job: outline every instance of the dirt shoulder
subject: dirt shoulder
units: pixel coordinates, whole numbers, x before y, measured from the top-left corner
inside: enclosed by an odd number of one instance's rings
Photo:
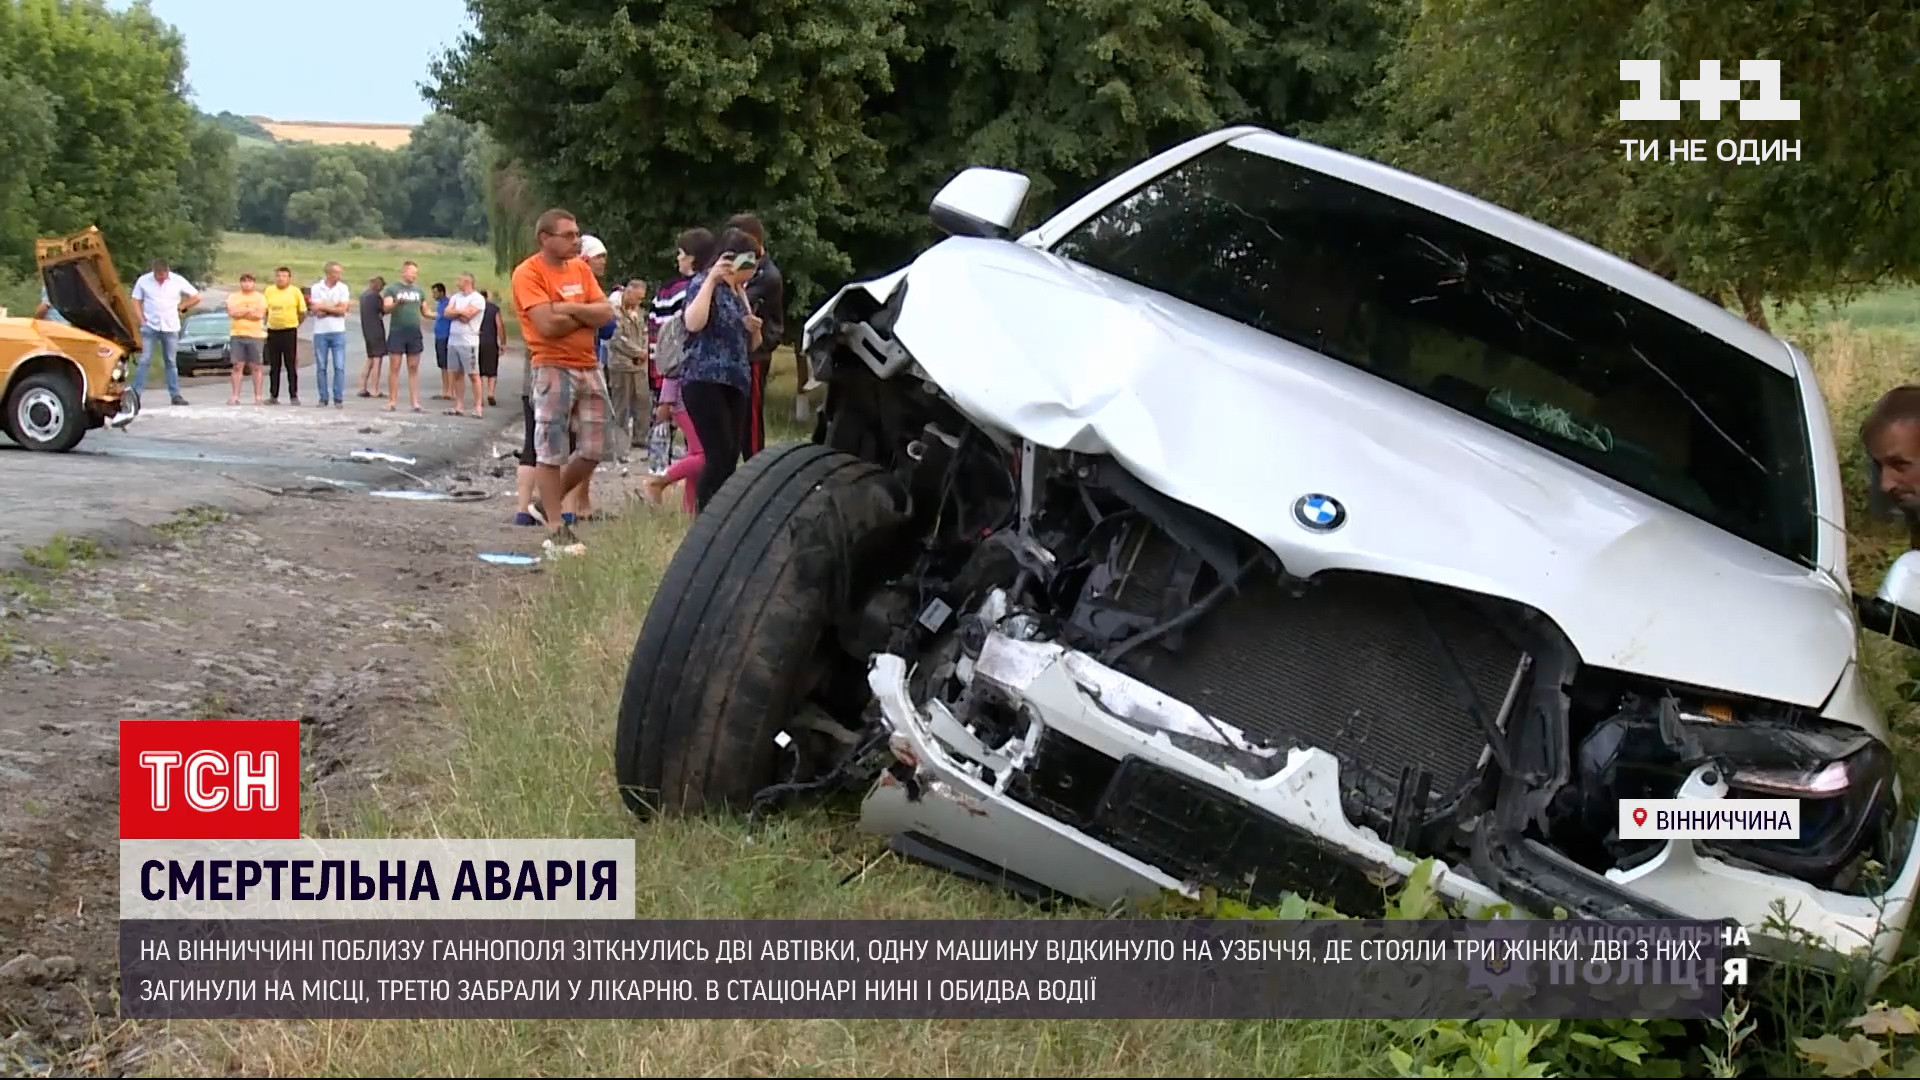
[[[107,554],[85,543],[67,546],[65,568],[0,578],[0,695],[8,704],[0,755],[0,979],[0,1072],[118,1074],[137,1068],[152,1035],[117,1021],[117,721],[127,718],[299,718],[303,725],[307,830],[321,831],[388,778],[389,762],[425,758],[445,733],[433,726],[432,689],[444,683],[449,646],[467,620],[484,615],[501,591],[546,570],[489,564],[476,557],[483,551],[537,553],[541,530],[511,526],[513,461],[493,461],[483,452],[437,479],[488,490],[492,497],[478,503],[399,501],[340,491],[293,497],[260,496],[246,512],[192,511],[160,530],[163,541]],[[616,475],[595,485],[602,505],[615,505]]]

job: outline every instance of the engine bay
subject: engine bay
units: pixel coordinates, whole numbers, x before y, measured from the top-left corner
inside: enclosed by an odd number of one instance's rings
[[[985,780],[1019,802],[1181,876],[1232,891],[1281,871],[1295,890],[1329,878],[1299,844],[1262,835],[1259,815],[1217,793],[1077,742],[1039,724],[1018,699],[968,675],[992,636],[1062,648],[1149,687],[1198,721],[1169,723],[1175,708],[1141,708],[1132,689],[1100,707],[1251,779],[1275,774],[1295,749],[1319,749],[1339,760],[1339,805],[1348,822],[1412,856],[1437,858],[1509,896],[1598,914],[1658,911],[1607,879],[1658,856],[1662,843],[1619,839],[1616,809],[1621,798],[1672,798],[1704,765],[1723,775],[1733,798],[1790,794],[1805,803],[1803,840],[1701,843],[1704,854],[1841,892],[1872,893],[1875,867],[1899,866],[1893,773],[1886,747],[1862,731],[1796,710],[1740,701],[1581,666],[1566,638],[1541,614],[1503,600],[1388,575],[1343,570],[1300,579],[1244,532],[1157,492],[1111,458],[1043,448],[970,423],[930,384],[905,395],[858,376],[836,380],[835,420],[821,439],[889,466],[910,498],[917,546],[844,626],[840,646],[852,662],[887,653],[910,658],[910,693],[949,736],[977,749]],[[876,724],[872,704],[848,726]]]

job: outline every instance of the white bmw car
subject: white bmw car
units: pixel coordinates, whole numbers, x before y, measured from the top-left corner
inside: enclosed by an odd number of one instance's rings
[[[1466,914],[1501,907],[1542,917],[1739,919],[1767,943],[1776,913],[1836,953],[1891,958],[1920,888],[1920,868],[1884,730],[1858,670],[1861,626],[1908,640],[1893,618],[1920,604],[1920,554],[1902,561],[1874,599],[1848,584],[1840,468],[1823,398],[1804,354],[1700,297],[1555,230],[1415,176],[1254,127],[1210,133],[1143,161],[1016,237],[1027,178],[993,169],[965,170],[934,199],[932,217],[950,236],[886,278],[847,286],[807,322],[802,346],[827,394],[813,442],[757,455],[726,484],[675,556],[638,638],[617,726],[617,780],[635,813],[690,812],[842,787],[864,793],[863,822],[915,856],[1004,885],[1104,904],[1209,889],[1261,903],[1291,891],[1364,917],[1423,859],[1437,860],[1437,890]],[[1621,836],[1621,800],[1800,799],[1795,839],[1635,839]]]

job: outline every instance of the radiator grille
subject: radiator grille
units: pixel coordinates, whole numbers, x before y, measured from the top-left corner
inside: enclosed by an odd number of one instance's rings
[[[1318,747],[1392,785],[1406,764],[1432,772],[1434,797],[1449,799],[1471,782],[1487,744],[1485,728],[1468,712],[1436,638],[1443,638],[1488,718],[1496,717],[1524,652],[1490,623],[1487,615],[1460,594],[1436,586],[1376,575],[1348,572],[1324,574],[1296,598],[1274,580],[1253,583],[1193,625],[1184,648],[1174,654],[1143,647],[1121,662],[1137,677],[1256,738]]]

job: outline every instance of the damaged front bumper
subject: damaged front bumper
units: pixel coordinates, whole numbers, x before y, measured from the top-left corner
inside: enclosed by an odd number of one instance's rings
[[[868,676],[896,758],[864,800],[862,828],[893,837],[906,852],[1032,894],[1058,893],[1094,904],[1150,903],[1171,893],[1198,898],[1210,883],[1245,881],[1253,895],[1309,889],[1349,916],[1378,916],[1385,897],[1422,861],[1351,822],[1342,807],[1340,761],[1317,747],[1278,752],[1248,744],[1238,732],[1076,650],[992,630],[973,661],[958,662],[959,681],[1007,704],[1025,731],[991,747],[941,700],[914,701],[907,662],[892,653],[875,656]],[[1737,919],[1748,927],[1760,954],[1779,951],[1782,913],[1801,942],[1827,950],[1826,962],[1869,949],[1882,972],[1897,952],[1920,885],[1920,845],[1909,844],[1885,895],[1867,898],[1822,890],[1795,879],[1725,863],[1678,839],[1657,857],[1629,871],[1612,871],[1603,878],[1576,869],[1551,876],[1565,892],[1591,886],[1592,896],[1567,897],[1563,906],[1578,911],[1626,895],[1681,918]],[[1463,870],[1436,862],[1429,882],[1436,894],[1462,915],[1541,917]],[[1682,797],[1719,797],[1696,777]]]
[[[939,701],[921,709],[910,697],[905,661],[891,654],[875,657],[869,679],[904,770],[883,774],[863,806],[863,828],[962,853],[1012,876],[1010,880],[1095,903],[1147,902],[1171,892],[1198,898],[1201,888],[1165,867],[1192,859],[1265,864],[1265,874],[1344,869],[1349,892],[1387,889],[1413,871],[1417,860],[1395,851],[1371,831],[1354,828],[1341,809],[1338,761],[1320,749],[1293,749],[1275,773],[1255,779],[1236,767],[1176,745],[1175,736],[1207,740],[1233,752],[1259,754],[1235,733],[1150,687],[1063,646],[1019,640],[997,632],[989,635],[969,674],[1021,704],[1029,732],[996,751],[986,747]],[[1078,822],[1021,801],[1011,790],[1039,756],[1089,752],[1116,764],[1105,788]],[[1492,890],[1441,865],[1430,881],[1438,894],[1480,915],[1509,905]],[[1083,771],[1081,783],[1098,784],[1100,779]]]

